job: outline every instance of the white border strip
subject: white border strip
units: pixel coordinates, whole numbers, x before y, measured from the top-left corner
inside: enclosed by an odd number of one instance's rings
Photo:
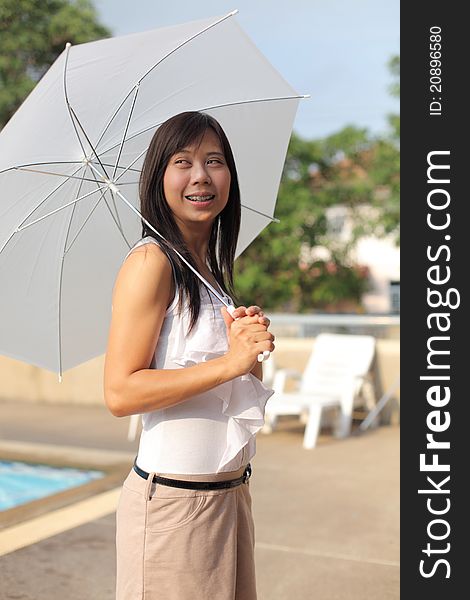
[[[337,560],[341,560],[393,567],[399,567],[400,563],[396,561],[392,561],[383,559],[373,559],[365,557],[355,556],[336,553],[317,551],[306,549],[296,548],[282,545],[272,544],[260,542],[256,542],[256,548],[264,550],[280,551],[293,554],[297,554]]]
[[[10,553],[58,534],[115,512],[121,490],[119,487],[68,506],[0,531],[0,556]]]

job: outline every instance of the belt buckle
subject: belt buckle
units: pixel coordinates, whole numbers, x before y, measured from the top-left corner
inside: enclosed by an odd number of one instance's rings
[[[243,483],[247,483],[250,477],[251,477],[252,471],[251,465],[249,462],[248,464],[243,475]]]

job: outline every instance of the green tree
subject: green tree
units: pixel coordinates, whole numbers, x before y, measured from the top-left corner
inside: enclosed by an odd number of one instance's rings
[[[0,129],[6,123],[48,68],[64,49],[66,42],[76,44],[110,36],[110,31],[98,22],[96,11],[89,0],[0,0]]]
[[[236,262],[237,290],[241,299],[258,303],[267,309],[284,311],[303,312],[318,308],[324,308],[333,302],[351,300],[358,302],[367,285],[365,274],[348,263],[348,245],[332,243],[326,212],[328,208],[340,204],[354,208],[371,198],[372,184],[355,173],[370,145],[367,131],[350,126],[323,140],[315,141],[303,140],[294,133],[291,138],[281,181],[275,215],[282,221],[266,228]],[[300,259],[303,247],[311,248],[316,246],[326,246],[331,252],[331,260],[303,265]],[[364,174],[364,168],[358,172]],[[317,281],[316,275],[322,275]]]

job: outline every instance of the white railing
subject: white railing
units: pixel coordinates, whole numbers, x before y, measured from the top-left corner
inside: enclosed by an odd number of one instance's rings
[[[369,334],[379,338],[399,338],[400,332],[400,315],[379,315],[367,314],[363,315],[351,314],[326,314],[322,313],[308,314],[268,313],[271,320],[271,329],[275,335],[282,337],[314,337],[320,333],[338,333]]]

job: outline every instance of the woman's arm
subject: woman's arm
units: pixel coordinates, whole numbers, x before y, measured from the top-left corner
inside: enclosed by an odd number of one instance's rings
[[[237,321],[237,326],[231,328],[231,352],[222,357],[184,369],[149,369],[171,295],[172,279],[171,264],[157,245],[143,245],[132,252],[122,266],[117,278],[113,294],[113,308],[104,369],[104,391],[105,403],[114,416],[126,416],[169,407],[226,382],[253,369],[258,351],[273,347],[271,337],[264,326],[258,323],[256,317],[246,317]]]
[[[104,371],[104,394],[106,405],[114,416],[121,416],[142,413],[176,404],[188,397],[205,391],[234,377],[228,365],[221,362],[198,365],[199,369],[157,370],[148,368],[153,356],[172,291],[172,280],[171,265],[159,247],[154,244],[148,244],[134,250],[121,267],[113,291],[113,306]]]

